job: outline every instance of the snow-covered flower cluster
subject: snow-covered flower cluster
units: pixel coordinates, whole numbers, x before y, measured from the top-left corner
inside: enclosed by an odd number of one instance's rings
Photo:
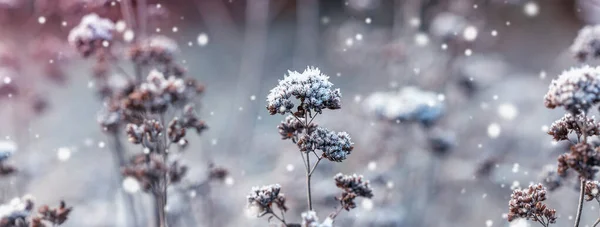
[[[573,43],[570,48],[570,50],[579,60],[584,61],[590,57],[592,58],[596,58],[600,57],[600,25],[589,25],[582,28],[579,32]]]
[[[584,191],[585,199],[586,201],[590,201],[594,199],[600,199],[600,193],[599,195],[600,186],[600,182],[596,181],[587,181],[584,187]]]
[[[17,222],[17,219],[22,219],[23,221],[31,214],[33,207],[33,197],[27,195],[22,198],[14,198],[8,203],[0,205],[0,217],[3,221],[5,220],[11,222]]]
[[[170,141],[178,144],[184,147],[187,143],[187,141],[184,137],[186,136],[186,129],[195,129],[197,133],[203,132],[207,127],[204,121],[200,120],[195,111],[192,105],[189,104],[184,107],[182,119],[177,118],[173,119],[169,124],[167,129],[167,133]]]
[[[574,132],[580,137],[583,133],[583,129],[580,128],[580,124],[583,124],[585,121],[585,132],[586,136],[600,135],[600,123],[596,123],[595,118],[587,118],[581,114],[575,115],[570,113],[566,113],[562,118],[554,122],[550,127],[547,133],[552,136],[555,141],[568,140],[569,133]]]
[[[363,175],[359,176],[355,174],[351,175],[345,175],[338,173],[334,178],[337,187],[343,190],[342,195],[336,198],[340,203],[343,208],[348,211],[356,207],[354,200],[357,196],[358,197],[372,198],[373,193],[368,181],[363,181]]]
[[[549,108],[553,108],[561,106],[571,113],[576,114],[583,112],[587,112],[592,106],[600,102],[600,67],[594,67],[584,66],[580,68],[573,68],[567,71],[565,71],[556,79],[552,80],[548,92],[545,96],[545,105]]]
[[[442,116],[444,110],[444,106],[443,102],[439,101],[437,94],[432,92],[424,91],[415,87],[406,87],[397,92],[376,92],[370,95],[365,101],[367,111],[383,119],[391,121],[400,121],[419,122],[426,126],[429,126]]]
[[[308,212],[304,212],[301,214],[302,220],[301,226],[304,227],[332,227],[333,225],[333,220],[331,217],[327,217],[321,224],[319,221],[319,219],[315,211],[306,211]]]
[[[80,53],[84,56],[88,56],[94,52],[96,48],[100,47],[103,41],[112,41],[113,35],[115,28],[115,24],[109,19],[99,17],[97,14],[93,13],[87,15],[83,17],[79,24],[73,28],[70,32],[68,36],[68,41],[71,45],[76,47]]]
[[[548,224],[556,222],[556,210],[549,208],[542,202],[546,200],[546,190],[540,183],[535,185],[531,185],[525,189],[517,189],[513,191],[509,205],[508,222],[512,221],[519,218],[542,222]]]
[[[174,55],[179,51],[179,48],[176,41],[172,39],[165,36],[159,35],[155,35],[147,38],[132,46],[128,53],[129,58],[133,61],[140,64],[152,64],[150,63],[166,64],[170,63],[174,59]]]
[[[272,212],[272,205],[274,204],[281,210],[285,211],[288,209],[285,205],[285,198],[283,193],[280,193],[281,188],[279,184],[273,184],[260,187],[253,187],[251,193],[247,197],[247,206],[249,209],[253,209],[257,211],[258,217],[268,213]]]
[[[150,149],[150,151],[155,151],[158,147],[158,143],[160,139],[159,137],[163,130],[163,125],[156,120],[145,120],[142,124],[138,125],[134,124],[127,124],[126,133],[130,142],[136,144],[142,144],[146,148]]]
[[[340,162],[346,159],[353,149],[353,144],[350,137],[348,133],[344,132],[337,132],[326,129],[327,128],[318,127],[312,133],[302,136],[297,143],[301,151],[305,152],[309,152],[317,150],[321,150],[323,152],[322,157],[335,162]]]
[[[323,109],[339,109],[341,106],[341,94],[339,89],[332,89],[333,84],[329,82],[329,77],[321,73],[319,69],[309,67],[301,73],[294,71],[288,71],[288,75],[282,80],[280,80],[278,85],[272,89],[267,97],[267,109],[271,115],[291,113],[295,105],[291,98],[293,97],[301,101],[302,110],[314,113],[321,113]]]
[[[166,177],[167,184],[172,184],[179,183],[187,173],[188,167],[179,163],[178,161],[171,162],[163,160],[160,154],[154,153],[147,155],[142,153],[135,156],[132,159],[122,170],[122,174],[126,177],[131,177],[138,181],[142,189],[146,192],[159,193],[161,189],[161,184],[163,177]]]

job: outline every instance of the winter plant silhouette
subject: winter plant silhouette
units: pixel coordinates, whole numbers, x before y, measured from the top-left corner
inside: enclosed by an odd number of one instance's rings
[[[341,108],[341,93],[339,89],[332,89],[333,84],[329,82],[329,77],[321,73],[319,69],[309,67],[301,73],[292,71],[272,89],[267,97],[267,109],[271,115],[288,115],[278,128],[282,139],[291,141],[298,146],[305,168],[307,192],[307,203],[308,211],[302,214],[302,226],[331,226],[334,219],[342,209],[349,210],[356,207],[354,199],[358,197],[372,198],[373,194],[368,182],[358,175],[345,176],[341,174],[336,175],[334,179],[337,186],[343,190],[340,197],[335,198],[341,203],[339,208],[320,224],[313,208],[311,185],[311,178],[320,162],[324,159],[334,162],[343,162],[353,150],[353,144],[349,135],[345,132],[337,132],[318,126],[313,120],[326,109],[333,110]],[[285,203],[286,199],[282,193],[280,185],[276,184],[260,187],[255,187],[247,197],[248,208],[252,210],[260,217],[270,214],[269,221],[273,218],[277,219],[285,226],[301,226],[286,222],[284,214],[287,210]],[[276,214],[273,209],[273,203],[280,211],[280,215]],[[297,105],[293,99],[300,102]],[[311,163],[311,158],[317,159]],[[321,151],[320,155],[317,151]]]

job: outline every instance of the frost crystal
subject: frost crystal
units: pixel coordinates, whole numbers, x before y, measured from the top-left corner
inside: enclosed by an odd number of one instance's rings
[[[84,16],[79,24],[71,30],[68,36],[68,42],[74,45],[78,42],[88,42],[98,40],[112,40],[113,34],[112,34],[115,28],[115,24],[109,19],[101,18],[96,14],[92,13]]]
[[[297,143],[301,151],[308,152],[316,150],[320,150],[323,151],[323,157],[335,162],[340,162],[346,159],[347,155],[349,155],[353,149],[353,144],[349,135],[345,132],[337,132],[331,131],[325,128],[318,127],[315,131],[307,135],[302,136]]]
[[[294,71],[288,71],[288,75],[282,80],[280,80],[278,85],[272,89],[267,97],[267,109],[271,115],[291,113],[292,109],[295,105],[291,99],[292,96],[302,102],[304,110],[312,111],[317,113],[321,113],[323,109],[339,109],[341,106],[340,102],[341,94],[339,89],[332,89],[333,84],[328,81],[329,77],[321,73],[319,69],[309,67],[301,73]]]
[[[571,51],[579,60],[584,61],[589,57],[595,58],[600,57],[600,25],[589,25],[582,28],[579,32],[573,43],[570,48]]]
[[[556,79],[551,82],[548,93],[545,96],[545,103],[546,107],[551,108],[562,106],[568,111],[574,114],[587,111],[591,106],[600,102],[600,67],[593,67],[585,66],[580,68],[573,68],[567,71],[565,71]]]
[[[256,209],[259,217],[272,211],[272,204],[276,204],[279,209],[286,211],[285,200],[284,194],[279,192],[281,188],[279,184],[276,184],[259,187],[253,187],[251,193],[247,197],[247,207],[250,209]]]
[[[404,121],[419,122],[427,126],[431,125],[433,123],[443,114],[444,104],[439,101],[436,93],[421,90],[414,87],[406,87],[397,92],[376,92],[371,95],[365,100],[367,111],[374,114],[379,117],[391,121]]]

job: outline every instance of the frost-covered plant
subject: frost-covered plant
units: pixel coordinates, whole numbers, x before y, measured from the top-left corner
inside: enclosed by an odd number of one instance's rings
[[[579,68],[574,68],[564,72],[556,79],[551,82],[548,93],[544,96],[544,104],[549,108],[563,107],[567,113],[560,119],[553,123],[547,132],[556,141],[569,141],[571,145],[569,152],[559,155],[556,171],[548,171],[543,174],[543,181],[552,190],[560,186],[563,178],[567,177],[568,171],[576,171],[580,184],[580,191],[579,202],[575,219],[575,227],[579,226],[585,195],[589,201],[593,196],[594,180],[600,166],[600,148],[597,143],[591,142],[589,138],[600,134],[600,124],[596,123],[595,118],[589,116],[590,109],[600,103],[600,67],[594,67],[584,66]],[[527,192],[516,193],[510,203],[511,209],[509,216],[509,222],[516,217],[525,217],[537,221],[546,226],[554,222],[554,210],[548,211],[539,203],[545,199],[545,189],[541,185],[531,186]],[[524,212],[520,206],[526,206],[529,205]],[[544,215],[547,219],[540,219]],[[600,223],[599,220],[594,226]],[[532,195],[536,198],[531,199]],[[534,213],[538,211],[543,213]],[[573,139],[569,136],[576,137]],[[531,210],[534,205],[535,209]]]
[[[267,109],[271,115],[280,114],[290,114],[277,127],[283,140],[290,140],[297,145],[302,155],[306,174],[308,211],[302,214],[303,219],[302,226],[313,227],[320,226],[324,227],[331,226],[336,215],[332,215],[323,223],[319,223],[313,208],[311,189],[311,177],[323,158],[333,162],[343,162],[353,150],[353,144],[347,132],[336,132],[320,126],[312,121],[325,109],[341,109],[341,93],[339,89],[333,89],[333,84],[329,81],[329,77],[323,74],[316,68],[308,67],[302,73],[289,71],[287,76],[274,88],[270,92],[267,97]],[[259,213],[259,217],[269,214],[279,220],[286,226],[295,226],[299,224],[287,224],[283,214],[286,210],[285,206],[279,207],[282,213],[280,218],[270,210],[270,206],[266,207],[262,202],[263,206]],[[256,207],[257,200],[249,195],[249,207]],[[276,185],[267,188],[279,193],[280,187]],[[253,189],[256,195],[265,188],[261,189]],[[311,156],[317,159],[311,165]]]
[[[546,190],[540,183],[535,185],[531,185],[525,189],[518,189],[513,191],[509,205],[508,222],[512,221],[519,218],[522,218],[538,222],[543,226],[546,227],[556,222],[556,210],[548,208],[544,202],[546,199]]]
[[[335,197],[340,203],[341,207],[338,209],[342,208],[348,211],[356,207],[354,200],[357,197],[371,198],[374,195],[368,181],[363,181],[363,176],[353,175],[345,175],[338,173],[334,178],[337,187],[343,190],[340,197]],[[338,211],[333,217],[339,213],[339,209]]]
[[[207,128],[205,123],[197,115],[194,106],[195,101],[202,93],[205,88],[194,79],[186,75],[186,70],[174,61],[178,50],[177,42],[165,36],[145,36],[144,31],[140,31],[130,43],[125,43],[125,53],[116,53],[114,46],[119,43],[115,24],[109,19],[101,18],[94,14],[89,14],[82,19],[81,23],[72,30],[69,36],[69,42],[86,58],[93,59],[95,63],[93,74],[100,96],[104,102],[105,107],[97,117],[102,128],[113,137],[115,155],[122,176],[137,180],[144,191],[152,195],[155,201],[155,222],[162,227],[167,226],[165,207],[167,203],[167,189],[170,185],[181,182],[187,172],[187,167],[168,155],[178,150],[183,151],[188,145],[187,134],[188,130],[194,130],[199,134]],[[124,130],[129,141],[142,147],[144,152],[134,155],[128,163],[126,151],[120,141]],[[210,175],[206,181],[188,186],[192,190],[205,186],[208,180],[221,180],[227,175],[227,171],[217,171],[210,165]],[[138,225],[136,221],[133,198],[129,195],[125,198],[132,215],[133,225]],[[133,66],[134,72],[130,73],[119,65],[122,59]],[[123,1],[122,6],[127,12],[128,1]],[[140,13],[148,13],[140,6]],[[142,14],[139,20],[144,20]]]

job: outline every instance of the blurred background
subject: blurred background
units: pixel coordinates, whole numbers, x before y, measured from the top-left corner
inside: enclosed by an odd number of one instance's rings
[[[144,2],[148,16],[146,32],[173,38],[179,46],[177,61],[187,69],[189,74],[207,86],[198,111],[210,128],[200,136],[189,136],[190,148],[178,158],[190,168],[185,181],[194,182],[204,180],[210,162],[226,168],[230,174],[224,181],[210,183],[211,193],[203,193],[172,187],[167,208],[171,226],[268,226],[267,220],[250,217],[246,211],[246,196],[252,186],[280,183],[290,209],[285,217],[292,222],[300,222],[300,213],[307,210],[303,165],[295,145],[281,140],[276,127],[285,116],[269,114],[265,107],[267,94],[289,70],[302,71],[308,66],[318,67],[342,93],[342,109],[325,112],[316,119],[321,126],[350,133],[355,145],[353,153],[342,163],[322,162],[313,177],[313,197],[317,214],[323,219],[337,206],[335,197],[339,192],[332,179],[337,172],[362,174],[371,181],[375,196],[369,200],[359,200],[357,209],[340,213],[335,226],[507,226],[508,199],[513,189],[541,181],[541,176],[547,169],[556,167],[556,157],[567,149],[567,144],[553,143],[545,130],[564,112],[545,108],[542,102],[550,81],[563,71],[579,64],[568,49],[580,28],[600,22],[600,0],[220,0],[139,0],[130,2],[135,7]],[[15,143],[18,148],[10,162],[19,172],[0,179],[0,199],[3,203],[27,194],[34,196],[37,203],[55,204],[62,199],[75,208],[64,226],[123,226],[127,217],[120,193],[133,193],[139,220],[146,219],[151,212],[149,195],[137,190],[124,191],[111,150],[113,142],[98,125],[97,116],[103,104],[98,97],[92,77],[93,62],[80,57],[67,42],[68,33],[85,14],[96,13],[117,23],[122,20],[122,0],[0,0],[0,75],[5,85],[0,87],[0,138]],[[391,117],[374,110],[374,94],[406,94],[408,100],[420,100],[425,93],[433,96],[441,112],[432,123]],[[576,210],[577,182],[565,182],[565,186],[549,193],[548,205],[558,210],[558,226],[570,225]],[[584,208],[583,223],[591,223],[597,218],[599,206],[591,203]],[[125,143],[130,155],[141,151],[138,147]],[[416,88],[418,92],[398,92],[408,87]],[[123,70],[131,70],[132,66],[123,62]],[[403,104],[387,102],[391,106]]]

